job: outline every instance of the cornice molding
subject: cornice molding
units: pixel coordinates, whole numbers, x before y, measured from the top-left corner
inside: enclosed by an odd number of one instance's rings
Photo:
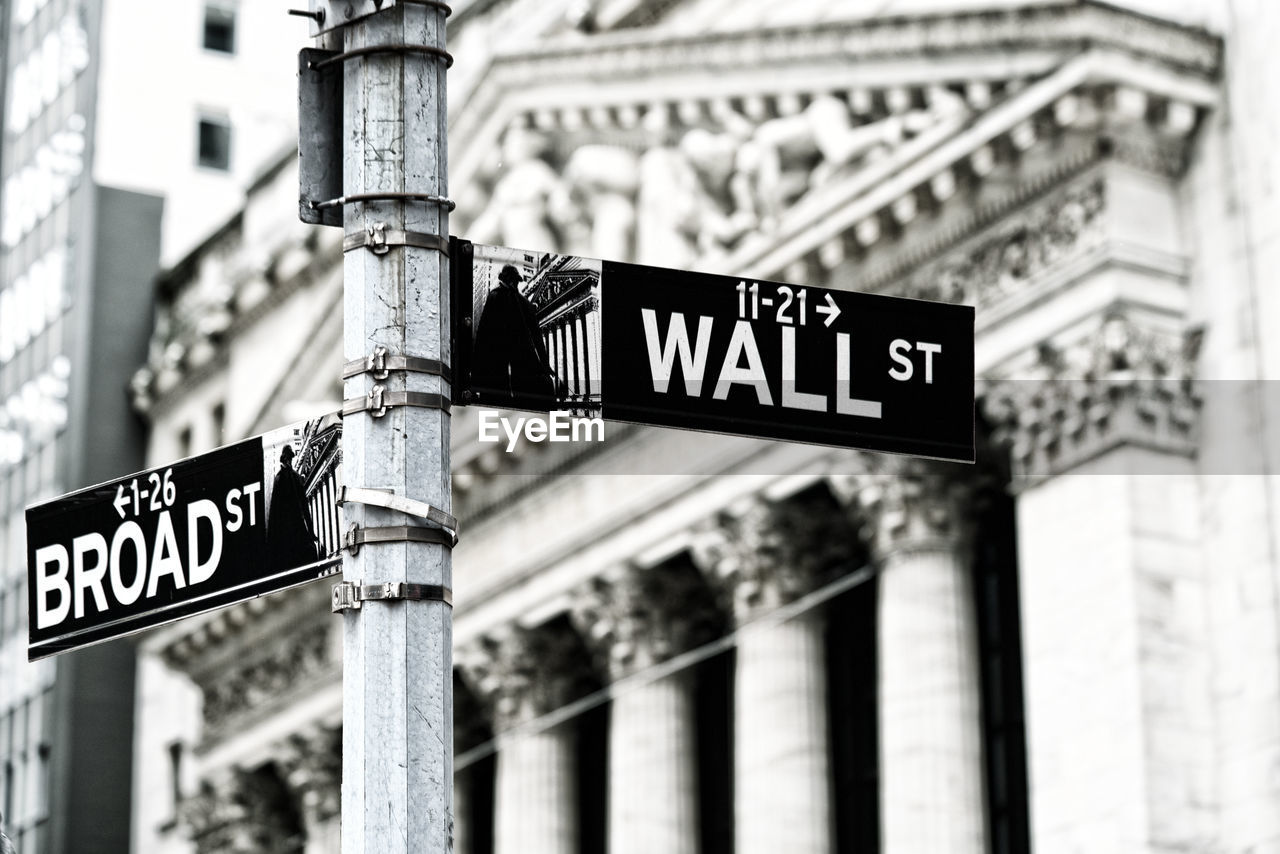
[[[1073,3],[942,14],[824,22],[811,26],[690,34],[671,33],[660,26],[540,44],[538,49],[498,56],[452,118],[451,133],[469,144],[456,160],[454,176],[456,184],[468,181],[502,129],[525,111],[548,109],[587,127],[615,110],[619,122],[658,103],[673,106],[693,99],[835,90],[853,85],[874,89],[949,83],[960,80],[998,84],[1041,77],[1073,55],[1102,51],[1127,58],[1160,74],[1213,82],[1221,66],[1222,40],[1207,33],[1102,4]],[[699,81],[691,92],[689,79]],[[903,62],[914,57],[928,62]]]
[[[239,230],[224,236],[225,243],[209,243],[178,267],[185,275],[170,274],[156,310],[157,317],[146,364],[136,371],[128,387],[135,410],[155,422],[180,405],[189,392],[227,368],[235,340],[297,293],[330,279],[342,267],[336,239],[322,230],[275,246],[270,256],[255,263],[250,250],[244,249],[245,237]]]
[[[1086,2],[922,15],[834,21],[764,30],[716,31],[689,35],[674,33],[659,26],[541,45],[538,49],[496,57],[485,79],[454,120],[461,132],[476,118],[487,114],[509,84],[528,87],[550,82],[596,78],[652,77],[655,70],[678,75],[692,70],[714,74],[761,67],[834,62],[843,65],[863,65],[876,60],[927,55],[934,61],[950,55],[988,53],[1008,63],[1012,53],[1047,50],[1063,56],[1101,45],[1174,69],[1208,77],[1218,74],[1222,53],[1222,40],[1207,33],[1108,5]]]
[[[275,642],[258,646],[251,654],[243,655],[231,668],[196,679],[204,694],[203,714],[206,744],[226,733],[232,725],[244,722],[248,717],[264,714],[275,704],[293,694],[296,689],[339,672],[342,663],[333,659],[332,625],[328,620],[307,626],[298,627]]]
[[[831,269],[852,256],[866,261],[888,235],[907,238],[924,211],[935,211],[962,197],[973,197],[982,182],[993,180],[1018,185],[1006,205],[1042,191],[1046,182],[1106,159],[1130,163],[1158,175],[1175,178],[1184,169],[1187,138],[1199,122],[1199,114],[1216,102],[1216,91],[1206,82],[1161,74],[1111,54],[1096,51],[1080,55],[1041,80],[1017,92],[915,157],[890,157],[846,179],[846,193],[829,187],[821,198],[805,199],[791,210],[778,233],[746,241],[727,255],[706,260],[713,268],[740,271],[762,278],[796,268]],[[1040,173],[1022,174],[1019,166],[1039,151],[1060,162]],[[979,211],[975,219],[991,218],[989,213]]]

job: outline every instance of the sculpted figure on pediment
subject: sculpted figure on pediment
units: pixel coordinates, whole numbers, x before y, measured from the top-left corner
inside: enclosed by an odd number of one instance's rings
[[[504,170],[493,187],[488,205],[471,226],[472,240],[530,249],[551,249],[563,246],[561,235],[579,218],[572,203],[569,185],[543,157],[547,142],[542,135],[530,129],[514,125],[506,131],[502,143]]]
[[[674,142],[651,147],[641,158],[640,220],[638,224],[638,261],[682,268],[702,254],[730,247],[755,225],[757,220],[749,188],[736,168],[736,160],[754,128],[745,118],[731,111],[721,115],[721,127],[714,130],[701,127],[689,128]],[[650,132],[660,134],[666,129],[650,127]]]
[[[637,209],[636,260],[643,264],[681,268],[689,266],[697,256],[697,235],[701,212],[701,195],[698,188],[698,177],[689,161],[676,147],[657,146],[647,150],[641,157],[639,164],[640,186]]]
[[[568,253],[615,260],[630,260],[633,256],[633,239],[636,228],[636,195],[640,185],[640,167],[638,155],[617,145],[590,144],[576,148],[565,165],[564,175],[570,194],[572,222],[567,223],[565,249]]]
[[[738,152],[735,165],[741,189],[737,192],[741,209],[752,208],[762,230],[773,230],[786,208],[845,169],[855,168],[887,153],[890,149],[964,107],[959,97],[941,89],[931,94],[929,110],[909,110],[879,120],[858,124],[847,103],[832,95],[817,96],[802,111],[761,122]]]
[[[832,95],[819,95],[802,109],[758,123],[722,100],[711,105],[709,126],[689,127],[674,144],[666,141],[650,149],[641,157],[637,249],[640,262],[686,267],[696,256],[734,247],[750,230],[774,230],[786,209],[831,178],[855,170],[943,119],[967,109],[961,97],[939,87],[928,94],[928,110],[905,110],[875,121],[861,121],[844,101]],[[649,127],[661,139],[666,127]]]

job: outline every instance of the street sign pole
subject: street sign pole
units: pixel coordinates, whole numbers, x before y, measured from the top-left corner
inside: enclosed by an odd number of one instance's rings
[[[443,528],[405,510],[430,504],[437,519],[450,511],[448,387],[442,374],[450,359],[447,242],[435,238],[448,233],[446,192],[445,5],[437,2],[383,0],[377,3],[348,3],[345,8],[375,5],[378,10],[343,25],[343,115],[343,198],[344,258],[344,481],[367,496],[382,494],[387,501],[349,499],[344,509],[350,543],[334,605],[344,613],[342,851],[384,854],[449,851],[452,833],[452,686],[451,545]]]

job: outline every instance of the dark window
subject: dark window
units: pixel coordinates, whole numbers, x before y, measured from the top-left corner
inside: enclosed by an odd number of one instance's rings
[[[697,664],[695,670],[695,694],[697,769],[701,851],[705,854],[730,854],[734,849],[734,830],[733,751],[734,721],[733,692],[736,649],[732,647]]]
[[[169,745],[170,780],[172,815],[176,817],[183,801],[182,784],[182,762],[185,748],[181,742],[174,742]]]
[[[236,13],[233,7],[217,4],[205,5],[203,40],[204,49],[230,54],[235,52],[235,33]]]
[[[225,424],[225,404],[219,403],[213,407],[211,415],[212,423],[212,431],[213,443],[215,447],[223,445],[225,442],[224,436]]]
[[[197,161],[199,166],[226,171],[230,169],[231,151],[231,126],[225,119],[202,117],[199,122],[198,131],[198,154]]]
[[[872,577],[837,596],[827,606],[826,636],[828,688],[834,801],[842,806],[834,814],[835,849],[838,854],[878,854],[880,850],[879,704],[877,647],[878,641],[878,576]]]
[[[1030,841],[1020,633],[1016,527],[1013,498],[1005,490],[993,490],[984,502],[978,522],[974,574],[981,660],[982,706],[991,847],[993,854],[1011,854],[1030,850]]]

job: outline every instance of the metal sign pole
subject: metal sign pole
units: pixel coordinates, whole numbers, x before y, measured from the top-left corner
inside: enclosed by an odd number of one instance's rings
[[[341,207],[344,232],[344,390],[343,460],[348,531],[342,585],[335,589],[334,608],[344,614],[342,851],[393,854],[452,850],[452,687],[451,542],[447,365],[450,361],[447,240],[446,170],[445,23],[448,6],[428,0],[385,0],[374,12],[343,24],[343,52],[324,61],[343,65],[343,195],[315,207]]]

